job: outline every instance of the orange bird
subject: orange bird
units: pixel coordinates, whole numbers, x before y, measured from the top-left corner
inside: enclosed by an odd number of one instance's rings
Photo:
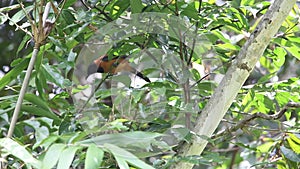
[[[124,56],[119,56],[109,59],[108,55],[104,55],[102,56],[101,56],[97,59],[93,61],[94,62],[90,64],[88,68],[88,75],[98,72],[99,73],[108,73],[115,74],[119,72],[126,71],[130,72],[135,74],[147,82],[151,82],[149,78],[145,76],[130,65],[130,63],[125,59],[129,56],[123,55]]]

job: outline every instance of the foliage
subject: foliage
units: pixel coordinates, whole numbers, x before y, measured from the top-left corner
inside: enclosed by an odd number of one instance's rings
[[[231,107],[213,138],[206,138],[210,142],[202,156],[181,157],[179,151],[183,142],[189,142],[193,135],[185,121],[190,115],[189,124],[197,123],[196,118],[213,92],[218,80],[230,65],[261,17],[270,5],[269,1],[251,0],[216,1],[212,0],[202,1],[175,1],[127,0],[83,1],[84,5],[72,0],[64,4],[52,1],[54,7],[50,10],[49,20],[62,12],[47,40],[40,50],[23,103],[13,138],[5,138],[0,139],[1,154],[6,155],[8,167],[45,168],[80,168],[167,168],[180,160],[195,164],[199,168],[211,167],[216,168],[226,168],[252,166],[259,168],[298,168],[300,164],[299,106],[286,106],[290,103],[300,103],[299,66],[299,29],[298,25],[299,9],[295,7],[267,49]],[[111,39],[118,37],[107,51],[108,56],[130,55],[130,63],[145,65],[142,71],[146,76],[159,79],[138,88],[131,87],[129,77],[122,75],[107,77],[114,81],[122,82],[124,87],[99,88],[95,93],[96,110],[88,103],[87,108],[80,112],[78,107],[82,103],[76,101],[74,96],[88,88],[87,84],[79,85],[81,80],[75,78],[78,64],[85,47],[99,30],[112,35]],[[29,34],[24,34],[18,48],[16,48],[16,55],[24,56],[12,61],[9,66],[11,70],[0,79],[0,101],[1,135],[5,137],[7,132],[18,95],[32,53],[23,52],[24,48],[32,48]],[[205,35],[206,39],[202,43],[203,48],[198,48],[199,43],[193,38],[186,40],[161,33],[168,25],[163,23],[161,27],[153,27],[154,32],[123,35],[124,29],[117,32],[109,24],[122,22],[126,25],[126,17],[145,12],[155,12],[178,17],[189,24],[188,30],[196,35]],[[17,4],[0,8],[0,22],[18,27],[15,34],[32,30],[21,6]],[[139,55],[146,49],[151,52],[157,60],[163,59],[159,56],[171,56],[166,67],[151,64],[151,58]],[[114,97],[114,105],[121,105],[126,101],[128,107],[119,110],[117,106],[109,106],[102,101],[108,97]],[[35,18],[35,5],[30,2],[22,2],[25,6],[25,11]],[[204,65],[206,72],[200,72],[194,65]],[[273,118],[277,114],[282,111],[284,115]],[[176,24],[180,26],[186,26],[185,22]],[[12,54],[8,53],[5,59],[10,58]],[[101,51],[97,51],[97,56],[101,56]],[[188,40],[193,43],[187,45]],[[199,56],[196,50],[203,55]],[[209,78],[205,74],[209,73]]]

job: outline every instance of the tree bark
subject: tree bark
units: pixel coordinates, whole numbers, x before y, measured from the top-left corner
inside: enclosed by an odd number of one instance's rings
[[[260,21],[258,25],[239,53],[235,61],[226,73],[225,77],[224,77],[198,118],[197,123],[193,131],[197,136],[194,137],[190,144],[185,144],[178,155],[182,156],[200,155],[207,144],[207,140],[201,138],[201,136],[211,137],[211,136],[218,126],[223,117],[227,111],[252,70],[274,35],[275,35],[292,8],[295,4],[297,0],[275,0],[267,12]],[[193,167],[193,164],[184,162],[180,162],[171,168],[180,169],[188,169]]]

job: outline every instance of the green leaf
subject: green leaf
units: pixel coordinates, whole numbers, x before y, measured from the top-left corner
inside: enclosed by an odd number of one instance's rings
[[[277,92],[275,98],[277,101],[280,107],[283,107],[285,105],[289,102],[291,97],[291,93],[289,92],[285,92],[281,91],[283,92]]]
[[[17,4],[9,6],[1,8],[0,9],[0,13],[8,12],[12,10],[20,8],[22,6],[20,4]]]
[[[49,169],[53,168],[56,164],[63,150],[66,146],[65,144],[53,144],[47,151],[44,157],[42,165],[42,169]]]
[[[19,52],[23,49],[24,49],[24,47],[28,42],[31,38],[27,33],[23,38],[23,39],[20,44],[17,50],[16,54],[18,55]]]
[[[279,69],[285,62],[285,57],[287,53],[284,49],[280,47],[276,47],[273,52],[274,52],[274,53],[277,57],[273,59],[274,65],[275,66]]]
[[[239,51],[240,49],[241,48],[237,45],[234,45],[230,43],[226,43],[224,44],[220,44],[216,45],[216,47],[222,49],[222,50],[233,51]]]
[[[281,146],[280,149],[284,156],[288,159],[295,162],[300,162],[300,155],[298,155],[293,151],[292,150],[287,148],[283,146]]]
[[[254,100],[255,95],[254,90],[250,90],[244,97],[242,101],[242,109],[244,112],[248,112],[251,107],[252,103]]]
[[[40,146],[44,148],[47,148],[57,140],[59,139],[59,136],[57,135],[51,135],[49,136],[43,140],[39,143],[37,143],[33,146],[33,150],[34,149]]]
[[[196,20],[197,20],[199,19],[198,12],[195,7],[194,4],[195,3],[191,3],[189,4],[185,4],[181,6],[182,11],[181,14],[182,15],[184,15],[190,18],[192,18]]]
[[[19,22],[20,21],[26,16],[23,10],[21,10],[17,12],[11,19],[9,23],[9,25],[14,25],[14,24]],[[24,8],[25,11],[28,15],[31,10],[33,10],[34,6],[34,5],[30,5],[32,6],[28,6]]]
[[[8,19],[8,14],[4,15],[5,14],[1,15],[0,16],[0,25],[4,24]]]
[[[126,150],[112,144],[104,144],[104,147],[108,149],[114,156],[117,162],[119,167],[122,169],[129,169],[128,163],[136,167],[144,169],[154,169],[153,167],[147,164],[141,160],[139,159],[131,153],[127,151]]]
[[[45,79],[43,72],[42,74],[40,70],[35,78],[35,84],[40,98],[42,98],[42,100],[46,100],[47,97],[45,92],[43,91],[46,90],[48,89],[47,81],[46,78]]]
[[[35,131],[34,133],[36,141],[36,144],[38,144],[43,140],[49,136],[49,131],[48,127],[42,124],[40,123],[42,122],[37,121],[37,118],[33,118],[35,119],[31,119],[20,122],[23,123],[27,125],[32,127]]]
[[[90,25],[90,23],[86,23],[84,24],[78,28],[76,29],[73,30],[75,31],[71,31],[73,32],[69,34],[69,36],[68,41],[72,41],[73,40],[81,34],[81,33],[86,32],[86,29],[84,29]]]
[[[218,37],[218,40],[220,40],[226,43],[230,43],[230,39],[229,41],[230,37],[228,35],[223,32],[222,32],[218,30],[214,30],[212,31],[213,35],[214,35]]]
[[[289,134],[290,138],[295,142],[300,145],[300,135],[298,134]]]
[[[259,79],[257,83],[265,83],[269,81],[272,77],[276,75],[277,72],[274,72],[263,76]]]
[[[133,13],[138,13],[142,12],[142,10],[144,7],[141,0],[130,0],[130,4],[132,12]]]
[[[70,147],[65,148],[62,152],[59,157],[59,161],[57,167],[57,169],[69,169],[71,164],[72,164],[73,159],[77,150],[81,148],[81,147],[74,146],[70,146]]]
[[[64,6],[64,10],[65,9],[71,6],[76,2],[78,1],[76,0],[70,0],[66,1],[66,2]]]
[[[51,66],[47,64],[43,64],[41,67],[41,71],[45,74],[46,79],[50,81],[51,82],[55,83],[57,85],[62,88],[64,88],[67,86],[65,85],[69,85],[70,82],[66,79],[64,79],[64,78],[59,71],[52,66]]]
[[[299,60],[300,60],[300,54],[299,47],[292,45],[294,46],[289,47],[285,47],[285,49],[289,52],[295,57]]]
[[[21,63],[20,63],[6,74],[0,79],[0,90],[2,90],[7,84],[11,82],[11,81],[16,79],[18,75],[20,75],[23,70],[28,66],[30,58],[26,58],[24,59],[23,59]]]
[[[287,38],[288,40],[297,44],[297,43],[300,44],[300,40],[299,37],[295,36],[288,36]]]
[[[292,134],[289,134],[290,138],[287,139],[288,142],[292,150],[298,154],[300,154],[300,137],[299,139],[296,135]]]
[[[48,111],[38,107],[25,105],[22,105],[21,110],[29,113],[35,115],[42,117],[47,117],[54,120],[55,121],[60,121],[61,119],[55,114],[51,111]]]
[[[33,94],[29,93],[27,93],[26,95],[25,93],[24,99],[32,103],[38,107],[43,109],[47,111],[51,111],[50,107],[48,107],[47,103],[44,101],[39,97]]]
[[[95,144],[91,144],[88,148],[87,150],[85,162],[85,169],[94,169],[99,168],[103,160],[104,152],[102,149],[98,148]]]
[[[121,74],[119,75],[113,76],[112,81],[117,82],[123,83],[125,86],[130,87],[131,81],[130,77],[129,77],[127,73],[127,75],[125,74]]]
[[[113,15],[114,19],[116,19],[128,8],[130,4],[130,0],[118,0],[113,6],[111,9],[111,14]]]
[[[241,6],[253,5],[255,2],[255,0],[241,0]]]
[[[41,168],[41,162],[36,159],[27,151],[25,147],[16,142],[9,138],[4,138],[0,139],[0,144],[1,150],[10,154],[18,158],[23,161],[24,161],[27,166],[32,166],[36,168]]]

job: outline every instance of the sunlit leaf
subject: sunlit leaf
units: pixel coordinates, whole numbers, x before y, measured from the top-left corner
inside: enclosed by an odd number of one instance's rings
[[[131,153],[127,151],[126,150],[112,144],[105,143],[104,146],[106,148],[112,153],[115,158],[117,162],[119,167],[122,169],[129,169],[128,163],[136,167],[146,169],[154,169],[153,167],[147,164],[141,160],[139,159]]]
[[[277,47],[276,47],[273,52],[274,52],[274,55],[275,53],[277,57],[273,59],[274,63],[275,66],[279,69],[285,62],[285,57],[287,53],[283,48]]]
[[[4,15],[0,15],[0,25],[4,24],[8,19],[8,15],[6,14],[7,15],[2,14]]]
[[[112,14],[114,18],[118,18],[130,5],[130,0],[118,0],[113,6],[113,8],[111,10],[111,14]]]
[[[17,23],[23,19],[25,16],[26,18],[26,16],[23,10],[19,10],[11,19],[9,23],[11,25],[13,25]],[[26,14],[30,14],[29,13],[32,9],[33,11],[34,5],[30,5],[32,6],[28,6],[24,8],[24,9],[26,13]]]
[[[299,60],[300,60],[300,54],[299,47],[292,45],[294,46],[289,47],[285,47],[286,50]]]
[[[0,139],[0,146],[2,150],[3,151],[16,157],[25,162],[26,165],[35,167],[36,168],[40,168],[41,166],[41,162],[36,159],[26,150],[25,146],[23,146],[9,138],[4,138]]]
[[[92,169],[99,168],[102,162],[104,154],[104,151],[96,146],[97,145],[91,144],[88,148],[87,150],[85,162],[85,169]]]
[[[57,164],[57,169],[69,169],[71,164],[72,164],[73,159],[77,150],[78,150],[82,147],[72,146],[68,146],[70,147],[66,147],[61,153],[59,157],[58,166]]]
[[[289,134],[290,138],[287,138],[287,140],[291,148],[295,153],[300,154],[300,137],[299,139],[296,135],[292,134]]]
[[[2,13],[11,11],[12,10],[20,8],[22,6],[20,4],[17,4],[13,5],[0,8],[0,12]]]
[[[62,152],[66,146],[65,144],[53,144],[46,152],[45,156],[44,157],[42,165],[42,169],[50,169],[54,167],[57,163],[59,159]]]

